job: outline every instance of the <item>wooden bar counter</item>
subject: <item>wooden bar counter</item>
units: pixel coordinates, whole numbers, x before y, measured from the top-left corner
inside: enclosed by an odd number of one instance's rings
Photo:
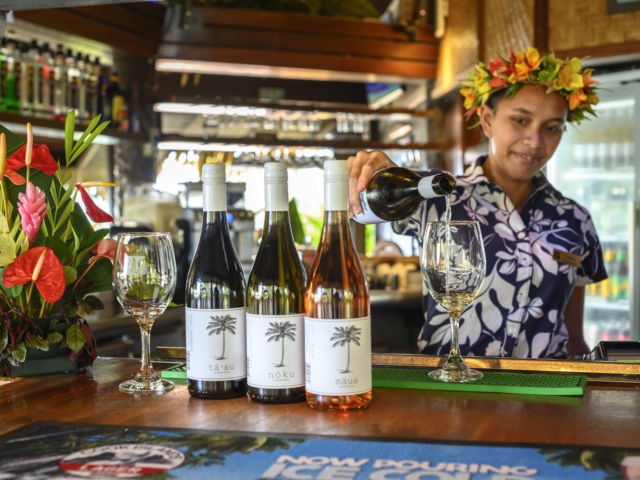
[[[35,421],[50,421],[113,425],[181,428],[262,433],[279,433],[447,441],[519,444],[552,444],[611,447],[640,448],[640,384],[612,385],[590,384],[583,397],[546,397],[527,395],[445,392],[375,388],[372,405],[367,410],[355,412],[320,412],[312,410],[303,403],[287,405],[265,405],[249,402],[247,398],[219,401],[190,398],[185,385],[176,385],[175,390],[159,395],[132,395],[118,391],[118,384],[134,375],[140,363],[132,359],[98,358],[90,373],[66,373],[24,377],[0,387],[0,435]]]

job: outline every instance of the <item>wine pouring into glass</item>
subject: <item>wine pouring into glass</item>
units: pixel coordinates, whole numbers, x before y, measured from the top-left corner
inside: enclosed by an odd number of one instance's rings
[[[451,345],[448,359],[443,367],[430,373],[430,377],[438,381],[461,383],[476,381],[483,377],[482,373],[468,368],[461,356],[458,339],[459,322],[463,311],[470,305],[480,291],[486,273],[486,262],[482,235],[477,221],[438,221],[427,223],[424,240],[423,254],[421,260],[422,275],[428,290],[436,302],[440,304],[449,315],[451,327]]]
[[[140,327],[142,340],[141,368],[133,379],[120,384],[119,389],[124,392],[135,393],[158,393],[170,390],[175,386],[172,382],[161,379],[152,367],[150,355],[150,332],[157,317],[162,314],[170,302],[176,288],[176,263],[170,233],[120,233],[117,238],[113,269],[113,286],[118,300],[126,312],[134,318]]]

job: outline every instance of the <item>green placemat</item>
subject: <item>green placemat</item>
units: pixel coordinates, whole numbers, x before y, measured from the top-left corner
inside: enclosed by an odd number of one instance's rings
[[[535,395],[562,396],[583,395],[587,385],[587,377],[583,375],[570,375],[519,373],[486,372],[481,380],[471,383],[464,384],[439,382],[428,377],[429,370],[400,368],[372,368],[373,387],[412,389],[460,391],[492,393],[505,393]],[[162,371],[162,378],[169,379],[186,379],[186,364],[183,363]]]
[[[181,363],[169,368],[162,371],[161,375],[163,379],[187,379],[186,372],[186,363]]]
[[[373,368],[373,387],[380,387],[415,389],[502,393],[537,395],[583,395],[587,385],[587,377],[580,375],[570,375],[485,372],[482,379],[472,383],[446,383],[437,381],[428,377],[429,370],[417,369],[385,368]]]

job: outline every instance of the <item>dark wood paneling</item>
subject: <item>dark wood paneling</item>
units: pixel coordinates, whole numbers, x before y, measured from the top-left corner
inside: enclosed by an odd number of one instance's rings
[[[352,412],[320,412],[312,410],[304,403],[285,405],[267,405],[251,402],[246,397],[221,401],[196,399],[189,396],[186,385],[176,385],[175,389],[162,395],[134,395],[118,392],[118,384],[133,377],[141,364],[136,359],[108,359],[98,358],[91,372],[44,375],[26,377],[1,387],[0,404],[0,435],[35,421],[57,421],[111,425],[204,429],[242,432],[320,435],[346,437],[410,439],[414,441],[503,443],[507,444],[595,446],[640,449],[640,389],[629,386],[589,386],[583,397],[565,397],[374,388],[372,405],[367,410]]]
[[[548,52],[549,36],[549,22],[548,18],[549,12],[549,0],[535,0],[534,7],[534,46],[541,52]]]
[[[309,54],[303,53],[248,49],[222,48],[215,47],[183,44],[162,44],[158,51],[158,58],[165,58],[244,64],[302,68],[347,72],[372,73],[413,78],[435,78],[436,70],[436,63],[427,63],[385,59],[360,58],[344,55]]]
[[[205,8],[201,10],[205,25],[217,26],[242,26],[250,28],[305,32],[309,33],[332,34],[367,37],[403,41],[408,41],[407,35],[394,29],[392,25],[373,21],[336,18],[287,13],[237,9]],[[432,27],[416,27],[416,42],[436,42]]]
[[[217,47],[224,47],[266,49],[282,51],[303,51],[317,53],[343,54],[423,61],[436,61],[438,52],[437,44],[419,42],[379,40],[365,37],[352,37],[344,35],[331,35],[316,33],[283,31],[241,27],[212,26],[195,31],[173,29],[164,36],[165,43],[180,43],[213,45]]]
[[[637,55],[640,51],[640,41],[631,41],[622,43],[601,45],[595,46],[585,47],[568,50],[555,51],[556,58],[565,58],[576,57],[580,58],[589,57],[602,57],[633,54]]]
[[[0,6],[4,11],[8,11],[12,10],[17,11],[23,10],[38,9],[51,8],[52,4],[52,0],[3,0]],[[55,0],[55,3],[58,8],[69,7],[74,7],[84,5],[113,4],[135,2],[145,2],[149,0]]]
[[[19,11],[15,12],[16,17],[36,24],[83,37],[109,45],[123,51],[147,57],[154,56],[163,31],[163,19],[165,7],[157,4],[140,4],[138,10],[132,5],[108,5],[63,9],[61,8]],[[156,16],[152,16],[149,12],[156,10]]]
[[[156,19],[145,14],[131,9],[124,5],[100,5],[98,6],[74,8],[68,10],[71,12],[76,13],[85,18],[97,21],[107,25],[111,25],[134,34],[140,37],[145,37],[150,40],[154,40],[157,44],[162,38],[162,23]]]

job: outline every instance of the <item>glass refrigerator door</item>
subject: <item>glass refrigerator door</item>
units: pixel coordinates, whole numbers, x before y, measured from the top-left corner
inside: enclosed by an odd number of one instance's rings
[[[611,92],[605,92],[595,110],[598,117],[579,126],[568,125],[561,144],[547,167],[547,174],[550,181],[565,197],[573,199],[588,209],[595,224],[603,250],[605,266],[609,276],[607,280],[586,287],[584,319],[584,333],[587,344],[592,348],[601,340],[627,340],[634,336],[633,294],[632,275],[633,242],[635,221],[636,162],[635,157],[634,128],[636,116],[637,96],[633,89],[618,88]]]

